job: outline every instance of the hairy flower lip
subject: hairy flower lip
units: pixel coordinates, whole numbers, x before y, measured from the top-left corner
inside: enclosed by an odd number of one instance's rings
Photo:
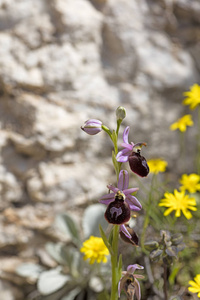
[[[105,213],[105,217],[108,222],[112,224],[116,224],[119,225],[128,222],[130,218],[130,209],[128,204],[124,201],[116,199],[116,200],[112,202],[108,205]]]

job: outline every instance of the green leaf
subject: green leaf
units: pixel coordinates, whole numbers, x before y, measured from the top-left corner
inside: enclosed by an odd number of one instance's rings
[[[114,226],[113,226],[110,232],[108,239],[109,244],[112,245],[113,243],[113,232]]]
[[[29,263],[26,263],[19,265],[16,270],[17,274],[23,277],[27,277],[33,279],[37,279],[39,277],[40,273],[42,273],[44,270],[45,269],[41,266],[37,264]]]
[[[60,299],[63,300],[74,300],[76,296],[80,293],[81,289],[80,287],[76,287],[76,288],[67,293],[67,295]]]
[[[111,255],[115,254],[113,252],[113,250],[107,238],[105,233],[102,228],[100,224],[99,226],[99,228],[101,235],[101,236],[103,240]]]
[[[80,238],[78,229],[74,221],[67,213],[64,213],[57,216],[55,222],[58,228],[68,235],[70,235],[73,241],[77,243],[79,240],[80,242]]]
[[[42,272],[38,280],[37,287],[39,291],[42,295],[48,295],[55,292],[60,289],[68,282],[72,279],[71,278],[69,275],[65,275],[61,273],[61,269],[60,268],[56,268],[49,271]]]
[[[50,242],[46,244],[45,247],[47,251],[51,256],[54,260],[60,264],[66,264],[66,262],[64,258],[63,257],[62,252],[63,244],[58,243],[54,243]]]
[[[83,216],[82,227],[83,225],[83,230],[85,238],[87,238],[92,235],[95,236],[100,236],[99,229],[99,223],[105,230],[107,227],[107,223],[104,216],[105,210],[105,205],[98,203],[99,204],[95,204],[91,205],[85,209]]]

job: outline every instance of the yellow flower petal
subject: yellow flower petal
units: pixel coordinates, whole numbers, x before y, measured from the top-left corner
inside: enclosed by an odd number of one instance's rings
[[[176,121],[175,123],[171,124],[170,129],[170,130],[174,130],[178,129],[182,132],[185,132],[187,128],[187,126],[193,126],[192,116],[190,114],[186,114],[188,115],[185,115],[181,118]]]
[[[186,105],[190,105],[190,109],[192,110],[196,108],[200,103],[200,86],[198,84],[194,84],[194,85],[190,87],[190,91],[185,92],[184,95],[184,96],[188,96],[186,97],[188,98],[184,99],[183,104]]]
[[[150,172],[156,174],[160,172],[165,172],[167,166],[167,162],[165,160],[158,158],[156,159],[152,159],[147,161],[148,165],[150,169]]]
[[[98,263],[102,263],[100,262],[106,263],[107,261],[107,257],[105,256],[109,255],[109,252],[102,239],[103,238],[91,236],[90,237],[88,240],[84,241],[83,246],[80,250],[80,252],[84,253],[84,257],[82,258],[85,260],[89,259],[90,260],[89,262],[90,264],[94,264],[95,260]]]
[[[175,211],[175,215],[176,217],[180,217],[182,212],[184,216],[188,219],[192,218],[192,215],[190,211],[189,210],[195,211],[197,210],[195,198],[189,197],[187,194],[186,196],[184,191],[182,191],[174,190],[174,194],[166,192],[164,195],[165,198],[161,199],[160,203],[157,205],[166,207],[168,209],[164,212],[164,216],[170,215],[169,214],[173,211]]]

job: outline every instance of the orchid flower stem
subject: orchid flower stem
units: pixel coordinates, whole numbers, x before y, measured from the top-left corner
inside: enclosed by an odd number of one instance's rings
[[[118,137],[118,135],[120,126],[122,122],[123,121],[119,119],[118,121],[117,119],[117,128],[116,133]]]
[[[118,264],[118,249],[119,231],[119,227],[118,225],[114,225],[113,232],[113,239],[112,243],[113,255],[111,255],[112,274],[112,279],[111,296],[110,300],[114,300],[118,299],[118,284],[120,277],[119,279]]]
[[[103,125],[102,124],[102,129],[108,134],[112,141],[112,134],[110,130],[107,126]]]

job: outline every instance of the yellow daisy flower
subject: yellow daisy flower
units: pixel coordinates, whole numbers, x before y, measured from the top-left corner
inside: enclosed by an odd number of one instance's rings
[[[188,287],[188,290],[193,293],[198,293],[197,295],[200,299],[200,274],[198,274],[194,277],[194,281],[190,280],[192,281],[189,281],[189,283],[191,286],[192,287]]]
[[[193,173],[189,175],[185,174],[184,173],[179,181],[182,186],[180,188],[181,191],[185,191],[187,190],[191,193],[195,193],[196,191],[200,191],[200,176],[194,173]]]
[[[164,216],[166,216],[170,214],[174,209],[175,211],[175,215],[176,217],[180,217],[181,215],[181,210],[187,219],[193,218],[192,217],[192,215],[190,211],[189,210],[197,211],[196,210],[198,209],[194,206],[196,206],[196,202],[195,198],[189,197],[189,195],[185,195],[185,193],[184,191],[178,192],[175,188],[174,193],[174,194],[167,192],[164,195],[165,198],[160,200],[159,206],[169,207],[168,208],[164,213]]]
[[[178,129],[182,132],[185,132],[187,128],[187,126],[193,126],[192,116],[190,114],[186,114],[188,115],[185,115],[181,118],[178,119],[176,123],[175,121],[170,127],[170,131],[171,129],[172,131]]]
[[[196,108],[200,103],[200,86],[198,84],[194,84],[194,85],[190,87],[190,91],[184,92],[184,96],[188,97],[185,100],[184,98],[183,104],[186,105],[190,105],[190,109],[192,110]]]
[[[165,172],[166,168],[168,164],[165,160],[159,159],[150,159],[152,160],[148,160],[148,162],[147,162],[151,173],[158,174],[160,172]]]
[[[102,238],[98,237],[90,236],[90,238],[83,243],[83,247],[79,251],[85,254],[83,258],[85,260],[90,259],[90,262],[88,263],[92,264],[96,261],[98,263],[102,263],[100,262],[106,263],[107,261],[107,257],[105,256],[109,255],[109,251],[105,245]]]

